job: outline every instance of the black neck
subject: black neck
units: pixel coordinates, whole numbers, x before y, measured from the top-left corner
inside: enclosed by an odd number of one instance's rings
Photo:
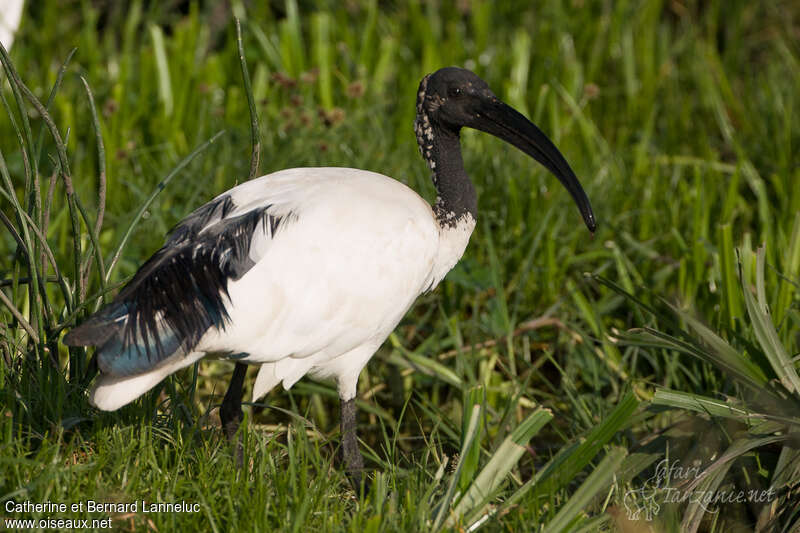
[[[471,216],[474,221],[477,217],[477,197],[475,189],[464,168],[458,131],[442,128],[430,123],[425,112],[419,114],[415,125],[420,151],[432,172],[432,179],[437,191],[437,199],[433,209],[438,222],[443,226],[454,226],[464,217]]]

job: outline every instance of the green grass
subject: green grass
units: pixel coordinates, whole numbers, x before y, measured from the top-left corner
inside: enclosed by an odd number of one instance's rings
[[[197,502],[198,513],[0,513],[5,518],[111,518],[116,529],[421,531],[438,528],[519,531],[609,530],[698,531],[792,530],[800,524],[797,355],[800,336],[800,155],[800,10],[791,2],[554,1],[550,2],[358,2],[288,2],[232,2],[232,12],[194,4],[185,15],[152,2],[112,3],[101,12],[90,2],[30,2],[14,47],[3,64],[0,121],[0,380],[0,502]],[[234,469],[231,450],[220,434],[217,411],[232,365],[208,361],[166,380],[156,391],[115,413],[96,413],[85,399],[90,353],[58,344],[62,332],[99,305],[162,243],[163,235],[190,210],[252,175],[251,149],[259,146],[259,174],[294,166],[351,166],[393,175],[431,200],[435,194],[412,133],[415,90],[422,75],[451,63],[474,69],[503,98],[532,118],[557,143],[586,187],[600,226],[591,238],[568,195],[549,174],[513,148],[481,133],[463,132],[465,164],[479,190],[479,222],[465,256],[436,291],[420,299],[359,379],[360,435],[373,482],[365,495],[352,492],[338,465],[338,403],[333,386],[304,379],[289,392],[275,390],[245,415],[245,471]],[[665,485],[656,486],[655,501],[643,492],[661,460],[699,465],[706,477],[669,480],[679,491],[777,490],[773,505],[722,503],[714,514],[691,502],[669,504]],[[661,503],[653,523],[627,521],[630,501]],[[233,15],[242,19],[243,70]],[[259,123],[251,130],[251,104]]]

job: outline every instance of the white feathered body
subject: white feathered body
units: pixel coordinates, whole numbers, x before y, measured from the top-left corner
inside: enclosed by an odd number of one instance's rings
[[[242,184],[224,193],[231,198],[235,208],[224,216],[226,220],[269,205],[269,213],[285,220],[273,234],[268,224],[259,225],[250,242],[249,257],[253,264],[239,279],[228,279],[226,309],[229,319],[220,327],[211,327],[189,353],[173,356],[146,373],[126,377],[101,376],[92,394],[93,403],[103,409],[116,409],[143,394],[167,375],[209,354],[260,366],[253,393],[256,400],[281,381],[287,389],[305,374],[336,380],[343,401],[355,397],[358,374],[421,293],[434,288],[461,257],[476,221],[468,216],[457,225],[443,228],[436,220],[430,205],[410,188],[392,178],[372,172],[346,168],[301,168],[280,171]],[[201,234],[225,220],[218,216],[207,223]]]

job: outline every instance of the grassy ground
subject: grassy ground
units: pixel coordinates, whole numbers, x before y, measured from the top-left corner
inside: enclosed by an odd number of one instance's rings
[[[0,283],[0,497],[3,519],[105,519],[121,530],[417,531],[444,528],[460,530],[791,531],[800,526],[800,381],[798,377],[800,238],[800,11],[794,2],[570,1],[557,2],[346,2],[313,7],[307,2],[233,3],[232,9],[194,4],[186,12],[148,3],[31,2],[2,77]],[[516,150],[480,133],[463,133],[465,163],[479,191],[480,219],[464,258],[435,292],[421,298],[360,377],[360,432],[373,482],[365,495],[353,492],[338,467],[338,404],[333,386],[304,379],[289,392],[275,390],[245,415],[245,471],[235,470],[230,448],[220,436],[217,411],[232,365],[207,362],[166,380],[155,392],[116,413],[96,413],[85,400],[88,354],[59,345],[60,335],[119,285],[161,244],[164,233],[193,208],[249,176],[250,120],[232,15],[242,18],[243,47],[260,125],[261,173],[293,166],[353,166],[392,175],[432,200],[434,192],[411,130],[415,89],[422,75],[450,63],[471,68],[554,139],[584,184],[600,223],[592,239],[567,195],[551,176]],[[12,504],[51,502],[80,505],[74,511],[18,510]],[[145,512],[143,504],[183,502],[192,512]],[[88,501],[138,504],[137,510],[88,511]]]

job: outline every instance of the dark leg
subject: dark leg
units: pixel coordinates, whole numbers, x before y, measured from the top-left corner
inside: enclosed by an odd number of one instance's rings
[[[241,407],[243,392],[243,384],[247,369],[247,365],[237,362],[228,388],[219,411],[220,417],[225,434],[229,441],[234,442],[235,450],[235,458],[237,466],[241,467],[243,462],[243,448],[241,440],[241,436],[237,436],[237,431],[243,418],[243,413]]]
[[[360,490],[363,469],[364,469],[363,457],[359,451],[356,433],[356,406],[354,398],[341,403],[341,416],[342,452],[347,474],[356,490]]]

